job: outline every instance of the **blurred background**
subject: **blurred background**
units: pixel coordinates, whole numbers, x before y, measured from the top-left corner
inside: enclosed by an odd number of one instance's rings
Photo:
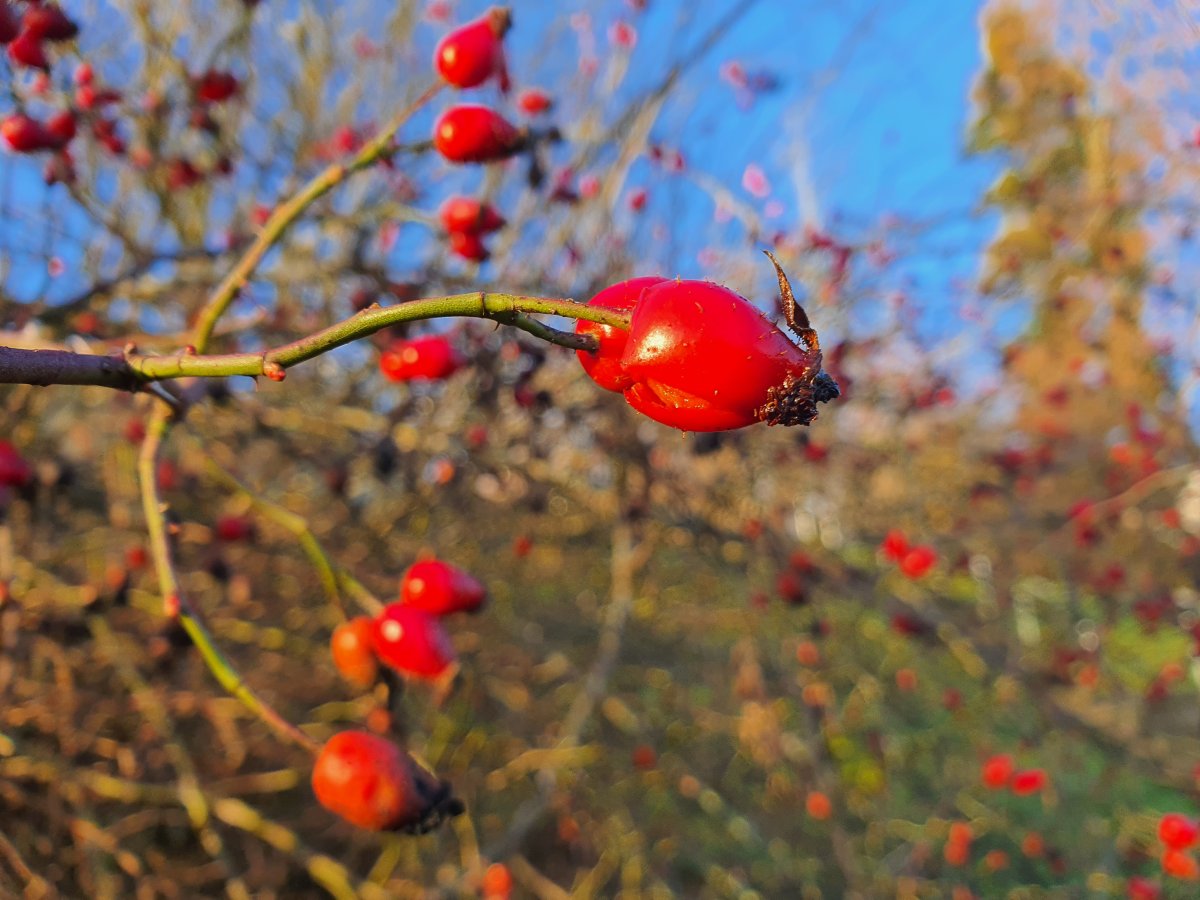
[[[646,274],[719,281],[773,312],[779,298],[765,247],[788,269],[844,392],[811,427],[686,436],[648,421],[584,377],[573,353],[490,323],[448,320],[386,331],[291,370],[286,382],[217,381],[171,435],[159,468],[184,588],[249,684],[317,740],[364,726],[393,737],[452,786],[468,811],[426,837],[359,833],[315,804],[307,760],[221,691],[188,641],[164,624],[137,491],[136,458],[153,398],[95,388],[0,386],[0,894],[42,897],[471,897],[485,892],[488,864],[504,863],[520,897],[1195,897],[1191,850],[1163,855],[1162,815],[1197,815],[1200,784],[1200,477],[1195,450],[1197,361],[1200,9],[1195,0],[996,2],[520,2],[506,44],[514,90],[443,91],[401,127],[395,159],[354,176],[312,205],[263,260],[216,331],[215,350],[257,350],[289,342],[368,306],[482,289],[585,300],[607,284]],[[56,152],[0,152],[0,344],[176,352],[200,308],[278,206],[329,165],[345,161],[437,79],[429,60],[441,36],[487,9],[479,2],[85,2],[64,2],[78,37],[46,44],[46,72],[8,53],[0,62],[0,117],[71,115],[78,133]],[[362,598],[393,601],[403,569],[430,552],[469,570],[490,587],[490,605],[449,625],[463,673],[444,704],[419,683],[389,712],[385,690],[359,691],[339,679],[328,654],[330,632]],[[435,117],[456,102],[482,103],[563,138],[500,165],[451,166],[427,146]],[[379,372],[381,350],[428,332],[445,336],[467,363],[446,379],[394,382]],[[479,261],[455,253],[437,210],[457,193],[485,198],[507,219]],[[531,116],[533,88],[553,105]]]

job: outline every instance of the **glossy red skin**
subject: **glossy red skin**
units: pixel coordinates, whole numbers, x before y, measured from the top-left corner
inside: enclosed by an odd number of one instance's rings
[[[459,163],[481,163],[501,160],[513,155],[522,147],[523,139],[518,129],[491,108],[478,105],[458,105],[448,110],[438,119],[434,129],[434,146],[447,161]]]
[[[379,660],[399,672],[425,678],[438,678],[455,661],[456,655],[447,635],[436,617],[429,612],[401,602],[387,605],[372,624],[372,645]]]
[[[386,377],[394,381],[405,381],[417,379],[440,380],[450,376],[461,367],[462,361],[447,337],[440,335],[432,335],[394,342],[380,357],[380,369]]]
[[[676,280],[663,282],[646,290],[632,313],[630,333],[620,364],[633,385],[625,390],[626,401],[638,411],[666,425],[688,431],[718,431],[743,427],[761,420],[757,412],[769,399],[768,390],[783,385],[790,374],[799,380],[820,369],[820,352],[803,350],[746,299],[722,286],[709,282]]]
[[[397,828],[418,821],[424,812],[413,763],[400,748],[384,738],[362,731],[345,731],[335,735],[321,748],[313,768],[312,787],[321,805],[357,827],[377,831]]]
[[[464,89],[478,86],[494,75],[500,76],[505,68],[502,34],[498,34],[496,22],[490,14],[485,15],[456,29],[445,36],[436,47],[434,58],[435,68],[445,81],[455,87]]]
[[[491,233],[502,228],[507,224],[505,219],[491,206],[476,199],[463,196],[454,196],[444,202],[439,211],[440,221],[448,232],[458,232],[475,235]]]
[[[25,31],[40,40],[57,41],[70,40],[77,36],[80,28],[55,4],[44,4],[39,6],[30,6],[25,13],[22,24]]]
[[[0,486],[17,487],[23,487],[33,480],[33,470],[18,451],[10,443],[0,440]]]
[[[331,637],[331,655],[335,666],[346,680],[360,687],[368,687],[375,683],[378,672],[378,661],[375,656],[373,646],[373,624],[371,618],[366,616],[359,616],[341,624],[334,631]]]
[[[43,123],[25,114],[18,113],[5,118],[0,124],[0,135],[13,151],[23,153],[35,152],[56,146],[56,142]]]
[[[41,39],[27,31],[23,30],[8,45],[7,53],[11,61],[16,65],[49,71],[50,65]]]
[[[586,373],[600,386],[610,391],[621,392],[633,385],[633,381],[624,370],[621,363],[629,333],[622,329],[581,319],[576,322],[576,333],[595,336],[601,345],[596,353],[581,350],[577,351],[577,356]],[[647,289],[667,280],[656,276],[636,278],[607,287],[592,298],[587,304],[620,312],[631,312]]]
[[[401,581],[400,594],[403,603],[438,616],[443,616],[458,612],[476,612],[485,604],[487,591],[484,585],[464,570],[440,560],[422,560],[413,564],[405,573]]]

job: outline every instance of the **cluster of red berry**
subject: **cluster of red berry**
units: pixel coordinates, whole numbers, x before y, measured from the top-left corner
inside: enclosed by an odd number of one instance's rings
[[[73,73],[74,90],[65,107],[40,118],[23,108],[0,120],[0,137],[12,152],[27,154],[52,152],[43,174],[48,184],[74,182],[76,172],[70,145],[77,136],[81,120],[98,144],[113,156],[124,156],[128,147],[116,120],[106,110],[124,101],[122,91],[96,84],[95,70],[89,62],[81,62]],[[40,71],[31,88],[33,96],[45,96],[50,89],[51,59],[46,46],[73,40],[79,34],[79,27],[57,4],[25,0],[25,11],[19,17],[11,0],[0,0],[0,44],[7,44],[7,54],[14,67]],[[220,131],[210,109],[240,93],[241,81],[231,72],[210,68],[190,79],[190,126],[214,136]],[[191,160],[181,157],[162,160],[165,185],[174,191],[201,183],[207,174]],[[160,115],[166,108],[159,94],[148,94],[142,99],[145,111]],[[154,160],[144,146],[131,153],[131,160],[142,169],[150,166]],[[232,162],[224,155],[211,166],[211,171],[224,176],[232,171]]]
[[[457,670],[456,653],[439,619],[456,613],[478,611],[488,598],[485,586],[464,570],[434,558],[415,562],[401,579],[399,600],[389,604],[374,618],[363,616],[349,620],[334,631],[330,644],[334,665],[349,682],[361,688],[372,687],[380,675],[380,663],[404,678],[434,681],[446,686]],[[399,747],[382,737],[362,730],[338,733],[324,745],[313,768],[312,785],[320,804],[358,827],[376,830],[408,828],[422,831],[456,810],[447,785],[439,782]]]
[[[1007,754],[998,754],[990,757],[984,762],[981,771],[981,777],[986,787],[993,790],[1009,789],[1017,796],[1029,796],[1045,790],[1049,784],[1049,778],[1044,769],[1037,768],[1017,771],[1013,758]]]
[[[883,556],[897,563],[901,572],[910,579],[918,579],[928,574],[937,563],[937,552],[928,545],[910,545],[907,537],[902,531],[894,530],[888,532],[880,546]]]

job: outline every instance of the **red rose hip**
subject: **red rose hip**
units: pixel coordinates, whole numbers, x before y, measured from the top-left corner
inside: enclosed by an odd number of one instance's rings
[[[435,616],[424,610],[399,602],[388,605],[373,622],[372,643],[377,659],[401,673],[434,680],[444,674],[456,660],[456,655],[447,635]]]
[[[463,25],[446,35],[437,45],[434,58],[435,68],[446,82],[457,88],[471,88],[482,84],[494,75],[500,78],[502,89],[506,89],[507,73],[502,40],[511,26],[511,16],[508,8],[492,7],[479,18]]]
[[[479,610],[486,601],[487,591],[484,585],[464,570],[440,560],[431,559],[416,562],[407,570],[402,578],[400,588],[401,601],[409,606],[420,609],[438,616],[443,616],[457,612],[474,612]]]
[[[334,631],[331,638],[331,653],[335,667],[346,680],[359,687],[368,687],[375,683],[378,673],[378,661],[375,656],[373,646],[373,623],[369,616],[359,616],[339,625]]]
[[[377,831],[397,828],[420,821],[426,811],[426,805],[419,789],[415,765],[401,749],[384,738],[362,731],[346,731],[335,735],[321,748],[312,772],[312,788],[321,805],[357,827]]]
[[[478,105],[459,105],[448,110],[437,120],[434,130],[434,146],[447,161],[458,163],[483,163],[506,159],[521,150],[525,142],[524,134],[491,108]]]

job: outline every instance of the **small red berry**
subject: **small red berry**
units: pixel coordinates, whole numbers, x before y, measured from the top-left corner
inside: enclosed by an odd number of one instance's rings
[[[904,533],[898,530],[892,530],[887,533],[880,547],[884,556],[898,563],[909,551],[909,543]]]
[[[49,59],[46,54],[42,40],[27,30],[23,30],[8,45],[7,53],[12,63],[20,66],[48,71],[50,67]]]
[[[811,791],[807,794],[805,806],[808,816],[817,820],[824,820],[829,818],[832,813],[832,803],[828,796],[824,793],[819,791]]]
[[[20,153],[31,153],[50,148],[54,143],[54,138],[40,121],[23,113],[16,113],[5,118],[0,124],[0,134],[11,150]]]
[[[921,545],[909,550],[900,561],[899,568],[904,575],[911,579],[918,579],[929,573],[937,562],[937,554],[930,546]]]
[[[57,148],[61,148],[70,142],[75,136],[77,132],[77,122],[73,110],[67,109],[59,112],[46,121],[46,131],[52,138]]]
[[[59,6],[48,3],[40,5],[32,5],[27,9],[23,21],[24,30],[37,39],[55,42],[70,40],[77,36],[79,30],[78,25],[65,14]]]
[[[521,150],[525,142],[525,136],[516,127],[490,108],[478,105],[459,105],[448,110],[437,120],[434,130],[434,146],[444,158],[454,163],[483,163],[501,160],[509,157]]]
[[[1013,758],[1007,754],[999,754],[988,758],[982,766],[981,777],[986,787],[995,790],[1005,788],[1013,776],[1015,768]]]
[[[460,257],[472,262],[481,263],[490,258],[490,253],[479,234],[456,231],[451,231],[448,235],[448,241],[451,251]]]
[[[215,527],[216,536],[221,541],[233,543],[245,541],[253,537],[255,530],[253,522],[248,516],[230,515],[219,518]]]
[[[334,631],[331,638],[331,653],[335,667],[347,681],[357,686],[365,688],[375,683],[378,673],[378,661],[375,656],[373,646],[373,623],[369,616],[359,616],[339,625]]]
[[[319,802],[329,810],[354,825],[369,830],[392,829],[419,821],[426,814],[426,805],[422,796],[415,763],[398,747],[384,738],[362,731],[344,731],[333,736],[322,748],[316,760],[312,775],[312,787]]]
[[[439,211],[439,217],[442,224],[448,232],[459,232],[476,235],[489,233],[499,230],[507,224],[505,219],[490,205],[465,196],[454,196],[444,202]]]
[[[446,35],[437,45],[434,58],[435,68],[446,82],[458,88],[470,88],[478,86],[494,75],[504,81],[507,77],[502,40],[511,26],[511,15],[505,7],[492,7],[481,17],[463,25]]]
[[[485,872],[480,887],[484,900],[508,900],[511,896],[514,886],[513,878],[507,866],[501,863],[492,863]]]
[[[1166,847],[1176,850],[1184,850],[1195,844],[1200,837],[1200,827],[1195,820],[1177,813],[1169,813],[1164,815],[1160,821],[1158,831],[1159,838]]]
[[[397,602],[388,605],[373,622],[372,643],[376,654],[381,662],[403,673],[426,678],[438,678],[456,661],[455,651],[437,617],[426,611],[404,603]]]
[[[1135,876],[1130,878],[1127,884],[1127,900],[1161,900],[1161,888],[1158,883],[1139,876]]]
[[[1045,771],[1041,769],[1034,769],[1017,772],[1011,778],[1011,788],[1014,794],[1021,796],[1031,795],[1045,789],[1048,784],[1048,777]]]
[[[395,381],[405,381],[417,379],[438,380],[447,378],[460,368],[463,362],[446,335],[429,335],[395,342],[380,355],[380,368],[386,378]]]
[[[20,488],[25,486],[33,480],[33,470],[13,445],[4,440],[0,440],[0,487],[13,487]]]
[[[458,612],[476,612],[484,605],[487,595],[486,587],[467,572],[446,562],[434,559],[416,561],[403,575],[400,586],[400,598],[403,603],[438,616],[443,616]]]
[[[1178,850],[1168,849],[1163,854],[1161,862],[1164,873],[1174,878],[1189,881],[1195,881],[1200,880],[1200,864],[1190,855]]]
[[[551,96],[542,90],[534,88],[530,88],[522,91],[517,98],[518,109],[526,116],[535,117],[546,113],[553,108],[554,102]]]

